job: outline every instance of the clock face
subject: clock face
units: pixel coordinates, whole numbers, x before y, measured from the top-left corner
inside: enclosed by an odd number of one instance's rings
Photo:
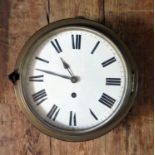
[[[105,36],[89,28],[75,27],[67,27],[56,30],[54,33],[48,33],[46,37],[39,42],[31,51],[25,60],[23,68],[24,70],[24,77],[22,81],[22,90],[26,101],[33,114],[45,124],[63,130],[78,131],[91,130],[104,124],[114,117],[118,110],[122,105],[126,94],[128,83],[128,76],[125,62],[118,48]]]

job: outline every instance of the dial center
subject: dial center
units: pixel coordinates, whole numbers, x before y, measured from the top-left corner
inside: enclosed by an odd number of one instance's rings
[[[74,76],[72,77],[71,78],[71,82],[74,83],[78,82],[80,79],[78,76]]]

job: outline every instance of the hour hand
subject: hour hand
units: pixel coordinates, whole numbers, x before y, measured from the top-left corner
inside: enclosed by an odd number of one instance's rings
[[[56,73],[51,71],[40,69],[35,69],[37,70],[48,74],[56,76],[67,79],[71,80],[71,77],[69,76],[64,75]]]
[[[63,58],[60,58],[62,62],[64,69],[68,69],[67,70],[72,77],[74,76],[74,75],[71,69],[70,68],[69,64],[66,62],[65,62]]]
[[[63,64],[63,67],[66,69],[70,68],[69,64],[66,62],[61,58],[60,58]]]

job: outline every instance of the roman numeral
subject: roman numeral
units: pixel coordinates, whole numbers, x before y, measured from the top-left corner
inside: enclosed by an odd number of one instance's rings
[[[35,59],[39,60],[46,63],[49,63],[49,61],[39,57],[35,57]]]
[[[71,35],[72,41],[72,48],[75,49],[81,49],[81,35]]]
[[[99,102],[100,102],[110,108],[112,108],[112,107],[116,100],[104,93],[103,93],[100,99],[99,98]]]
[[[112,85],[117,86],[121,85],[121,79],[119,78],[106,78],[106,85]]]
[[[76,113],[73,113],[73,111],[70,111],[69,125],[70,126],[76,126],[77,125],[76,118]]]
[[[29,81],[34,82],[43,82],[43,79],[44,75],[39,75],[35,76],[31,76],[29,77]]]
[[[91,114],[97,121],[98,119],[96,115],[95,115],[93,111],[89,108]]]
[[[36,102],[37,105],[39,105],[44,101],[47,99],[47,95],[45,89],[43,89],[41,90],[36,93],[32,95],[33,101]]]
[[[113,57],[111,58],[101,64],[103,65],[101,66],[105,67],[111,64],[116,61],[115,57]]]
[[[57,117],[60,110],[60,108],[58,108],[58,106],[54,104],[51,109],[47,115],[48,118],[53,120],[54,121],[55,121]]]
[[[91,54],[93,54],[99,45],[100,43],[100,41],[98,41],[91,52]]]
[[[54,48],[57,52],[58,53],[62,52],[62,50],[57,39],[54,39],[54,41],[51,41],[51,45],[52,44]]]

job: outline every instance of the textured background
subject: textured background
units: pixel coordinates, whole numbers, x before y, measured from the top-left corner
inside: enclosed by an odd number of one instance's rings
[[[153,0],[48,0],[0,0],[0,155],[153,155]],[[135,104],[126,118],[114,129],[105,135],[97,139],[90,141],[78,143],[64,142],[49,137],[41,133],[26,119],[17,105],[12,83],[8,82],[7,75],[13,70],[16,59],[25,41],[36,31],[47,24],[46,16],[46,12],[49,12],[50,16],[50,22],[70,17],[81,16],[97,21],[105,25],[114,31],[127,45],[130,49],[137,63],[140,72],[138,96]]]

